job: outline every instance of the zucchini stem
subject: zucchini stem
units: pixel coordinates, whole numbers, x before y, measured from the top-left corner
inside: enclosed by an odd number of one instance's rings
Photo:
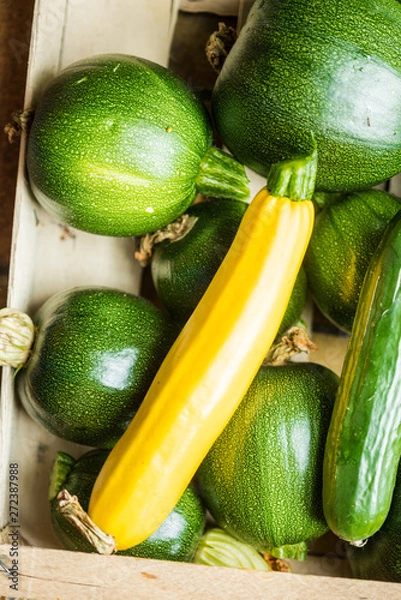
[[[13,112],[11,116],[12,120],[4,126],[4,131],[8,138],[9,143],[12,143],[22,135],[22,133],[28,133],[33,119],[34,114],[34,110],[30,108],[25,109]]]
[[[17,310],[10,308],[4,308],[0,310],[0,366],[7,366],[19,369],[27,363],[35,337],[35,327],[29,315]]]
[[[205,196],[221,197],[225,197],[237,200],[245,200],[250,196],[249,180],[246,174],[244,166],[228,153],[211,145],[206,152],[201,162],[196,180],[196,188],[199,193]]]
[[[135,259],[139,262],[142,267],[146,267],[149,263],[153,253],[154,246],[167,239],[171,241],[175,241],[184,237],[192,228],[198,219],[196,216],[192,216],[187,214],[183,214],[167,226],[152,233],[149,233],[141,237],[139,241],[139,245],[134,255]]]
[[[281,546],[269,548],[265,555],[273,557],[273,559],[286,560],[291,559],[300,561],[304,561],[307,559],[308,551],[307,543],[304,541],[294,544],[289,544]]]
[[[76,462],[75,458],[63,451],[58,451],[56,457],[50,476],[50,479],[48,493],[48,500],[50,501],[57,497],[59,493],[63,488],[68,477],[72,469]]]
[[[207,59],[214,70],[218,73],[220,72],[227,57],[237,38],[237,34],[234,28],[228,26],[221,21],[218,25],[218,30],[212,33],[207,41],[205,50]]]
[[[313,144],[312,152],[309,155],[296,157],[292,159],[273,164],[270,169],[267,180],[267,185],[272,195],[280,197],[287,197],[294,201],[300,201],[312,198],[314,194],[317,170],[317,147],[313,136],[312,138]]]
[[[77,496],[71,494],[64,488],[57,496],[58,503],[57,508],[58,512],[62,516],[75,527],[80,533],[93,547],[99,554],[109,555],[116,552],[116,546],[114,538],[110,535],[103,532],[90,518],[79,502]]]
[[[295,325],[287,330],[281,338],[275,343],[271,347],[264,362],[265,365],[277,366],[282,365],[289,361],[292,357],[303,353],[308,354],[313,351],[317,350],[317,347],[310,338],[305,327],[299,325]]]

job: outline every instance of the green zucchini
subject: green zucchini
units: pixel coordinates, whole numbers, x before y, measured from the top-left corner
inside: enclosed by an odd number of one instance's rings
[[[86,511],[88,507],[90,495],[96,478],[109,454],[108,450],[95,449],[85,453],[76,460],[64,452],[58,452],[55,461],[51,475],[49,490],[50,511],[54,532],[59,540],[66,549],[83,552],[96,552],[95,548],[81,534],[77,528],[68,521],[60,512],[57,496],[62,490],[67,489],[71,495],[77,496],[82,507]],[[194,487],[191,483],[186,489],[175,507],[159,528],[146,540],[139,545],[116,553],[128,556],[183,562],[190,562],[194,556],[199,541],[204,531],[206,516],[204,507]]]
[[[234,415],[205,458],[196,474],[196,482],[205,505],[219,526],[238,539],[260,550],[281,558],[292,557],[293,550],[324,534],[328,529],[323,513],[321,488],[324,447],[339,377],[326,367],[311,363],[289,363],[282,366],[264,366],[260,368],[249,390]]]
[[[90,446],[101,447],[112,447],[125,430],[139,406],[156,372],[178,333],[178,328],[165,313],[145,299],[122,291],[103,287],[78,287],[56,293],[43,304],[34,317],[35,331],[34,342],[28,359],[19,369],[16,375],[16,391],[29,415],[52,433],[63,439]]]
[[[401,208],[400,200],[381,190],[372,189],[358,192],[338,194],[334,202],[326,201],[327,205],[318,212],[310,242],[304,260],[304,264],[309,288],[315,302],[321,311],[334,325],[348,333],[351,331],[363,279],[371,258],[389,222]]]
[[[167,239],[155,245],[151,261],[151,271],[152,279],[161,302],[173,318],[180,322],[185,322],[194,310],[225,256],[234,238],[247,206],[245,202],[220,198],[216,198],[206,202],[202,202],[189,207],[186,213],[192,220],[187,233],[175,240]],[[299,320],[307,300],[307,284],[305,270],[301,265],[287,309],[278,332],[279,335]]]
[[[352,331],[347,350],[326,444],[323,478],[324,511],[329,526],[337,536],[354,544],[361,544],[381,527],[388,513],[395,484],[397,468],[401,454],[401,212],[398,212],[390,224],[370,262],[361,291]]]
[[[371,187],[401,171],[401,54],[398,49],[401,26],[401,4],[395,0],[260,0],[255,0],[246,22],[228,55],[217,78],[212,97],[212,110],[218,131],[224,143],[237,159],[265,177],[274,163],[309,151],[313,137],[317,144],[318,158],[316,190],[349,191]]]
[[[149,60],[122,54],[112,54],[86,58],[70,65],[54,78],[35,107],[27,148],[27,166],[32,192],[48,212],[64,223],[92,233],[113,236],[139,235],[159,229],[174,220],[191,204],[197,193],[243,199],[249,195],[248,181],[243,166],[227,153],[212,146],[212,126],[208,112],[187,82],[168,69]]]

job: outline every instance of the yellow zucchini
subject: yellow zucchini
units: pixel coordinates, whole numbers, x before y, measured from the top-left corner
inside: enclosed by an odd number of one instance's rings
[[[131,424],[109,455],[95,483],[90,500],[88,515],[100,529],[114,537],[117,549],[121,550],[140,543],[154,532],[176,504],[206,454],[228,422],[245,394],[275,337],[288,303],[313,228],[314,216],[313,203],[307,199],[300,201],[273,195],[265,187],[257,194],[248,207],[232,245],[210,285],[162,364]],[[294,189],[286,184],[285,189]]]

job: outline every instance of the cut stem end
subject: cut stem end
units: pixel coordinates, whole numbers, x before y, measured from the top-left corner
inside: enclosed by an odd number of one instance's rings
[[[83,509],[76,496],[72,495],[65,489],[57,495],[58,505],[57,509],[60,515],[70,522],[93,547],[99,554],[108,555],[114,554],[117,549],[114,537],[102,531],[92,520],[84,509]]]

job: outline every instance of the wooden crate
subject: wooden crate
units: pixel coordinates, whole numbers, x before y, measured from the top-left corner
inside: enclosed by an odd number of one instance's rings
[[[19,405],[13,393],[12,369],[3,368],[1,398],[0,529],[10,522],[9,464],[18,464],[18,515],[12,538],[9,529],[3,529],[0,550],[0,594],[7,598],[28,598],[32,600],[134,598],[183,599],[262,598],[357,598],[401,598],[401,585],[352,580],[338,540],[329,535],[313,546],[311,555],[305,563],[292,562],[293,574],[264,573],[114,556],[108,557],[69,552],[61,548],[52,531],[47,498],[48,477],[57,450],[64,450],[77,457],[87,449],[58,439],[33,422]],[[179,9],[198,14],[215,12],[223,17],[238,15],[239,24],[246,16],[251,0],[175,0],[136,0],[132,2],[116,0],[36,0],[27,80],[25,106],[34,106],[42,91],[59,70],[75,60],[97,53],[124,52],[143,56],[167,66]],[[141,268],[133,261],[134,240],[90,235],[70,228],[66,229],[43,211],[32,197],[27,183],[24,163],[25,141],[22,137],[15,207],[9,286],[7,305],[31,314],[51,295],[59,290],[82,284],[106,285],[137,293],[141,290]],[[319,334],[319,349],[314,359],[340,372],[346,339]],[[9,587],[15,582],[6,571],[12,567],[18,568],[17,588]],[[254,192],[265,182],[250,172]],[[12,549],[17,549],[16,562],[12,563]]]

